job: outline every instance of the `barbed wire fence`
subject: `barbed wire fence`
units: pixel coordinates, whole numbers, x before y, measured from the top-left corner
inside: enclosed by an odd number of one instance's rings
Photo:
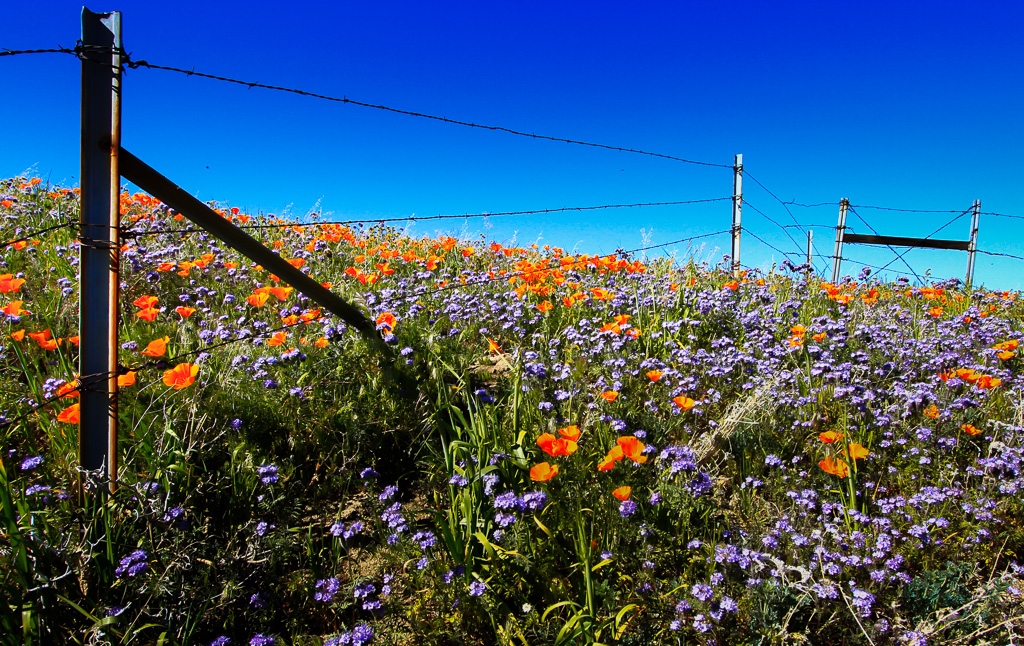
[[[619,146],[566,137],[535,133],[509,127],[447,117],[297,88],[245,80],[187,68],[131,59],[130,52],[120,49],[120,72],[142,68],[169,72],[243,86],[293,94],[300,96],[345,104],[465,127],[505,133],[511,135],[641,155],[700,166],[733,169],[731,165],[698,160],[627,146]],[[549,214],[604,209],[682,205],[730,200],[732,196],[699,200],[687,200],[540,209],[532,210],[411,217],[354,219],[285,224],[265,223],[238,226],[244,229],[264,229],[276,227],[309,226],[324,224],[384,224],[394,222],[420,222],[437,220]],[[784,258],[806,257],[802,245],[789,231],[794,228],[804,235],[812,228],[837,229],[834,225],[801,223],[790,207],[806,208],[837,206],[838,202],[801,203],[794,200],[785,201],[746,168],[742,173],[783,209],[793,224],[783,224],[744,197],[741,202],[776,228],[797,248],[796,252],[784,251],[747,227],[739,229]],[[72,48],[60,46],[53,48],[13,50],[7,49],[0,51],[0,57],[22,55],[60,53],[95,63],[84,55],[97,50],[109,52],[110,48],[89,47],[80,43]],[[967,213],[962,211],[906,208],[850,204],[853,214],[873,233],[878,233],[855,209],[866,209],[906,213],[949,213],[957,216],[925,238],[930,238]],[[918,281],[923,280],[920,272],[916,271],[905,258],[912,248],[901,253],[888,246],[896,257],[884,265],[872,265],[847,258],[843,259],[883,271],[895,271],[890,267],[900,261]],[[194,228],[164,229],[137,231],[126,228],[122,233],[127,238],[166,233],[191,233],[199,230]],[[1024,261],[1024,257],[1009,253],[977,249],[980,254]],[[29,240],[53,229],[71,225],[66,223],[4,243],[10,245]],[[980,215],[1024,220],[1024,216],[987,211]],[[833,258],[816,252],[810,255],[811,267],[818,273],[815,260],[827,261]],[[647,248],[668,247],[679,243],[673,242]]]

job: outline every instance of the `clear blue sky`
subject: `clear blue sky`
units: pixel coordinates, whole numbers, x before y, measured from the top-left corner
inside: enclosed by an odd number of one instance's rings
[[[1024,62],[1019,33],[1024,6],[1016,2],[443,2],[163,2],[116,0],[89,9],[123,12],[124,45],[134,59],[530,132],[644,150],[726,165],[742,152],[746,170],[784,201],[839,202],[909,209],[966,210],[979,198],[985,211],[1024,216],[1021,110],[1024,103]],[[123,145],[196,196],[255,211],[301,215],[318,208],[336,219],[492,212],[725,197],[732,193],[732,170],[520,137],[149,69],[135,69],[124,78]],[[71,55],[43,54],[0,58],[2,138],[0,176],[29,173],[69,185],[78,181],[79,64]],[[549,244],[591,253],[663,243],[730,227],[732,206],[726,201],[704,205],[636,208],[549,215],[416,223],[412,234],[465,231],[504,241]],[[81,3],[43,0],[7,6],[0,48],[21,49],[72,46],[80,35]],[[857,209],[880,234],[924,237],[952,216]],[[982,216],[979,249],[1024,256],[1024,219]],[[1024,261],[979,255],[975,281],[999,289],[1024,288]],[[905,257],[918,273],[963,277],[968,259],[963,252],[912,250]],[[803,252],[804,233],[791,228],[795,241],[751,208],[745,208],[743,226],[783,252]],[[780,224],[794,223],[780,203],[747,179],[743,197]],[[766,268],[783,257],[748,234],[741,250],[744,265]],[[835,225],[838,206],[790,209],[801,224]],[[879,266],[895,257],[886,249],[851,245],[844,255]],[[698,258],[717,258],[729,249],[728,235],[707,240]],[[835,231],[815,228],[816,251],[831,256]],[[966,240],[970,220],[966,216],[935,237]],[[848,224],[861,234],[870,230],[851,213]],[[856,274],[861,266],[845,264],[843,273]]]

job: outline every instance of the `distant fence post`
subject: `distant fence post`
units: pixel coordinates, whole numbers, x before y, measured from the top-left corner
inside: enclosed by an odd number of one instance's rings
[[[121,13],[117,12],[96,14],[83,7],[81,18],[82,27],[81,166],[79,331],[80,339],[79,365],[80,395],[79,456],[81,470],[97,471],[106,468],[112,493],[117,472],[117,392],[119,264],[120,244],[120,179],[117,156],[120,137],[121,45]],[[82,498],[86,495],[80,481],[79,491]]]
[[[810,266],[808,272],[813,271],[813,230],[809,229],[807,231],[807,240],[806,263]]]
[[[738,276],[740,268],[741,217],[742,197],[742,154],[736,154],[734,160],[734,184],[732,218],[732,268],[734,275]]]
[[[979,227],[980,211],[980,200],[974,200],[972,207],[972,219],[970,233],[968,252],[968,265],[966,277],[966,286],[969,291],[972,286],[977,246],[977,239]]]
[[[834,283],[838,282],[841,263],[843,240],[846,226],[845,225],[849,201],[845,197],[840,200],[840,210],[837,228],[832,277],[831,282]]]

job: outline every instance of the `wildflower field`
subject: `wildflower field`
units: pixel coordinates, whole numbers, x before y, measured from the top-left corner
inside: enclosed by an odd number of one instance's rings
[[[0,642],[7,644],[692,644],[1020,644],[1024,638],[1024,415],[1021,370],[1024,303],[1016,293],[874,281],[866,274],[831,285],[799,266],[735,277],[721,266],[621,254],[604,256],[478,239],[411,237],[391,228],[274,219],[223,206],[217,211],[366,313],[398,359],[390,367],[357,332],[145,194],[123,195],[119,408],[121,466],[111,495],[106,474],[81,474],[77,467],[78,244],[74,225],[26,238],[26,234],[77,219],[77,191],[17,177],[0,182],[0,297]],[[79,479],[92,495],[78,497]]]

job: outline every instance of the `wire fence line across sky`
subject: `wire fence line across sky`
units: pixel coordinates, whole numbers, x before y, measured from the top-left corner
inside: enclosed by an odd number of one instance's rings
[[[346,96],[333,96],[292,87],[255,82],[178,67],[150,63],[145,60],[132,60],[128,52],[121,50],[122,62],[121,71],[142,68],[160,70],[253,88],[258,88],[289,93],[307,97],[370,108],[392,113],[433,120],[460,126],[508,133],[513,135],[612,150],[698,165],[736,170],[733,166],[684,158],[678,156],[648,151],[637,147],[615,146],[573,138],[538,134],[498,125],[488,125],[461,119],[455,119],[419,111],[395,108],[385,105],[350,99]],[[634,207],[679,205],[730,200],[732,196],[712,199],[573,207],[450,215],[372,218],[302,223],[241,225],[251,229],[337,223],[341,224],[405,222],[527,215],[542,215],[562,212]],[[754,205],[744,196],[740,201],[777,227],[800,252],[785,252],[764,238],[747,229],[751,236],[772,250],[785,256],[804,256],[803,245],[788,231],[793,227],[806,234],[808,228],[829,228],[829,225],[803,224],[795,216],[790,207],[811,208],[839,205],[830,201],[808,204],[793,201],[785,201],[745,168],[738,170],[782,207],[793,224],[782,224],[763,210]],[[24,54],[58,53],[72,55],[83,60],[87,49],[80,45],[72,49],[64,47],[28,50],[7,50],[0,52],[0,56],[12,56]],[[850,205],[851,209],[859,208],[908,213],[960,213],[928,238],[963,216],[963,212],[952,210],[917,209],[867,205]],[[192,228],[143,231],[124,230],[125,237],[135,237],[160,233],[189,233],[199,230]],[[886,271],[895,262],[900,261],[921,281],[920,274],[904,259],[911,248],[901,253],[888,246],[897,257],[881,268]],[[1023,216],[984,211],[985,215],[1021,220]],[[990,256],[1018,259],[1013,253],[985,252]],[[874,233],[878,232],[853,209],[853,214]],[[654,246],[672,246],[680,243],[672,242]],[[819,254],[811,254],[812,264]]]

